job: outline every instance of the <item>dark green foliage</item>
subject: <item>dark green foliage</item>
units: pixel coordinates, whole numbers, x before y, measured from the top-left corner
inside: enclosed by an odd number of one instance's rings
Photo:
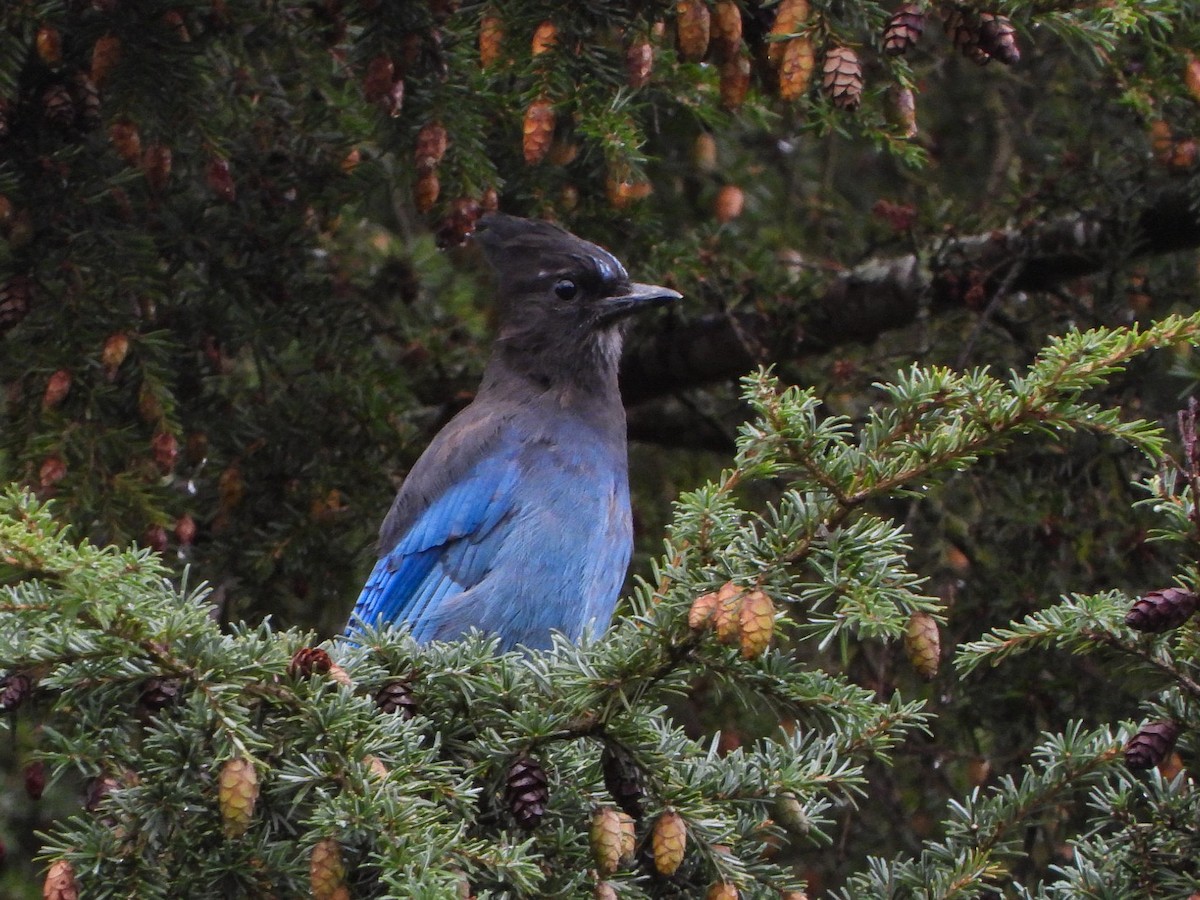
[[[862,896],[962,896],[1021,886],[1053,896],[1185,896],[1196,890],[1189,777],[1128,776],[1118,761],[1138,722],[1180,722],[1183,763],[1194,758],[1194,620],[1139,638],[1121,622],[1154,587],[1194,592],[1194,426],[1175,465],[1158,431],[1120,421],[1172,422],[1179,392],[1199,380],[1190,319],[1138,336],[1114,327],[1195,309],[1195,259],[1140,255],[1195,246],[1197,79],[1185,77],[1200,25],[1189,2],[928,4],[923,36],[902,54],[886,54],[883,28],[900,4],[813,1],[802,29],[820,63],[830,45],[851,46],[865,66],[862,106],[851,116],[813,82],[798,102],[781,103],[764,43],[779,3],[739,2],[753,84],[740,110],[720,106],[719,65],[679,61],[671,1],[294,0],[17,0],[0,8],[0,477],[30,487],[72,531],[65,543],[29,497],[10,498],[0,534],[0,675],[13,734],[1,834],[14,861],[0,893],[25,880],[35,828],[95,892],[97,857],[114,895],[176,896],[175,878],[218,896],[308,893],[308,853],[336,834],[353,896],[456,896],[460,888],[541,896],[590,892],[587,822],[597,802],[639,813],[638,839],[668,804],[688,821],[690,853],[672,880],[650,875],[644,856],[612,879],[624,895],[700,895],[720,877],[759,897],[802,879]],[[329,650],[354,681],[347,689],[320,665],[290,672],[295,652],[339,631],[369,562],[375,528],[408,464],[475,386],[486,340],[487,306],[471,251],[452,250],[493,190],[505,212],[551,216],[615,250],[636,277],[670,283],[688,295],[684,307],[634,337],[665,336],[626,383],[639,472],[637,590],[610,640],[532,658],[492,659],[486,641],[421,651],[396,634]],[[754,660],[682,626],[690,602],[726,582],[768,588],[781,614],[775,648]],[[919,684],[893,640],[917,609],[940,617],[943,645],[974,661],[1039,647],[1012,664]],[[254,823],[241,843],[225,840],[216,813],[216,772],[226,759],[250,757],[263,785]],[[841,269],[908,254],[929,288],[822,302]],[[1099,209],[1103,240],[1046,270],[1042,227]],[[508,773],[524,757],[546,773],[545,816],[528,834],[511,819]],[[418,135],[435,123],[448,137],[429,214],[414,213]],[[557,122],[547,161],[527,166],[521,141],[525,109],[545,97]],[[956,11],[994,60],[981,68],[954,46],[943,20]],[[41,752],[57,775],[36,808],[24,795],[24,769]],[[971,261],[956,237],[1007,242],[1017,264]],[[625,48],[644,39],[653,47],[649,83],[629,86]],[[496,63],[480,67],[479,23],[495,14],[505,31]],[[181,583],[186,564],[222,623],[274,621],[222,630]],[[712,204],[731,185],[744,193],[742,216],[719,223]],[[892,111],[897,87],[915,90],[917,136]],[[1164,192],[1184,214],[1140,232]],[[777,375],[739,392],[734,378],[768,361]],[[548,20],[558,31],[553,47],[534,57],[530,38]],[[1018,382],[1051,334],[1098,327],[1057,344]],[[1071,864],[1048,851],[1085,832]],[[1159,464],[1148,502],[1131,486]],[[1078,794],[1095,785],[1093,823]]]

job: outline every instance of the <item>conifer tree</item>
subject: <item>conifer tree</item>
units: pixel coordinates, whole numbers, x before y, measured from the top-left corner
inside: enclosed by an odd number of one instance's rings
[[[16,484],[0,500],[0,699],[11,732],[8,890],[56,896],[795,896],[838,890],[845,896],[1184,896],[1195,890],[1192,794],[1195,410],[1167,438],[1177,396],[1195,381],[1194,271],[1170,254],[1200,245],[1195,183],[1200,27],[1188,3],[626,2],[319,0],[250,4],[213,0],[21,0],[0,10],[0,477]],[[486,278],[462,244],[482,210],[553,217],[688,295],[689,307],[633,341],[623,379],[635,438],[689,449],[667,466],[640,454],[642,543],[623,614],[609,635],[539,654],[497,656],[486,638],[422,648],[396,632],[371,633],[358,646],[332,641],[368,565],[373,531],[407,465],[474,386],[487,331]]]

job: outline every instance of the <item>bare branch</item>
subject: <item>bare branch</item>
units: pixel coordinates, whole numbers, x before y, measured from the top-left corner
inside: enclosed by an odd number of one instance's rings
[[[1010,291],[1046,290],[1076,277],[1099,272],[1134,257],[1174,252],[1200,246],[1200,213],[1187,188],[1174,187],[1161,192],[1141,210],[1078,214],[1020,229],[1005,229],[948,241],[924,260],[915,254],[867,262],[836,277],[821,296],[809,299],[799,318],[794,310],[737,309],[667,326],[645,339],[631,341],[623,361],[622,388],[628,405],[711,382],[738,377],[759,364],[797,359],[848,343],[869,342],[881,334],[911,324],[925,305],[933,314],[961,307],[970,285],[982,283],[987,298],[1003,285]]]

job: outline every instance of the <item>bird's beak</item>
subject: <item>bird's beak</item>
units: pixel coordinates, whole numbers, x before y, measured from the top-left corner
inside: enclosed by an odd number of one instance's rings
[[[659,306],[682,299],[682,295],[677,291],[661,286],[639,283],[631,283],[629,291],[617,296],[606,297],[601,301],[602,307],[601,318],[606,321],[622,318],[643,309]]]

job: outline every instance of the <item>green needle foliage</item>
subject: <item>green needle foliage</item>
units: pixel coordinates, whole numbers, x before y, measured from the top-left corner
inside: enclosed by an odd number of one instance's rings
[[[1200,342],[1200,313],[1148,326],[1070,333],[1052,342],[1025,373],[1007,378],[914,367],[880,390],[881,402],[861,425],[823,415],[813,392],[783,386],[767,371],[744,382],[754,416],[741,433],[734,467],[679,501],[663,555],[606,636],[537,653],[496,655],[487,636],[421,647],[395,630],[372,631],[313,651],[311,634],[263,625],[222,630],[210,613],[208,590],[177,582],[153,553],[76,542],[48,505],[13,487],[0,500],[0,651],[12,721],[37,723],[37,751],[56,779],[89,785],[87,807],[56,822],[44,838],[46,860],[66,860],[85,897],[257,897],[314,895],[365,897],[556,896],[698,897],[715,884],[733,885],[746,897],[778,897],[804,882],[780,847],[828,846],[835,838],[835,812],[869,796],[869,765],[890,759],[899,742],[932,724],[920,698],[882,697],[849,681],[830,647],[896,640],[913,614],[941,614],[908,565],[906,529],[872,509],[895,496],[915,497],[1026,433],[1046,442],[1085,429],[1131,443],[1155,460],[1163,459],[1161,430],[1090,401],[1088,393],[1149,349]],[[848,897],[969,897],[1006,889],[1028,823],[1091,787],[1097,821],[1053,896],[1076,896],[1117,869],[1137,889],[1177,890],[1192,831],[1155,830],[1161,822],[1195,823],[1194,799],[1183,782],[1131,778],[1121,767],[1122,735],[1075,725],[1041,743],[1023,773],[951,805],[939,836],[913,858],[869,859],[841,892]],[[965,669],[1044,643],[1124,654],[1168,684],[1151,706],[1160,716],[1195,717],[1191,633],[1138,639],[1120,624],[1122,601],[1116,593],[1068,603],[962,648]],[[779,724],[734,750],[685,731],[669,705],[702,679]],[[773,600],[773,646],[748,646],[746,620],[724,631],[696,614],[697,600],[729,583]],[[596,809],[621,804],[634,815],[635,844],[615,873],[599,873],[589,825]],[[686,841],[681,865],[668,872],[655,833],[670,810],[683,818]],[[1153,480],[1159,503],[1175,485],[1187,513],[1171,520],[1195,533],[1191,478]],[[782,488],[779,501],[758,505],[751,488],[766,481]],[[28,695],[12,700],[17,679],[27,679]]]

